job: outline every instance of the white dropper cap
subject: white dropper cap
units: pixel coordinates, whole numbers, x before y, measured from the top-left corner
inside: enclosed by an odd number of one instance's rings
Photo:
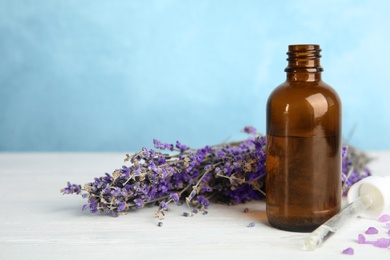
[[[359,213],[360,217],[371,219],[375,219],[382,215],[390,206],[390,176],[380,177],[382,176],[370,176],[359,181],[350,187],[347,197],[349,203],[351,203],[361,196],[366,195],[372,198],[372,205],[365,210]]]

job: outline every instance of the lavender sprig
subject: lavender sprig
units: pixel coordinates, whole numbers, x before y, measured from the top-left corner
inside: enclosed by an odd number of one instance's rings
[[[163,219],[170,203],[180,203],[185,202],[197,212],[202,211],[206,214],[211,199],[231,204],[243,203],[252,200],[265,199],[265,156],[266,138],[260,134],[252,127],[245,127],[242,131],[250,135],[246,140],[204,147],[200,149],[192,149],[178,141],[174,145],[157,140],[153,140],[154,148],[159,150],[143,148],[138,152],[131,155],[127,154],[125,160],[130,165],[115,170],[112,174],[108,173],[83,186],[69,183],[60,191],[64,194],[79,194],[88,199],[88,203],[83,206],[83,210],[89,209],[92,213],[99,212],[109,213],[115,216],[127,211],[139,209],[152,204],[158,205],[155,215],[158,219]],[[365,177],[370,175],[362,156],[355,150],[345,148],[343,150],[343,189],[345,193],[353,183]]]
[[[355,183],[366,177],[371,176],[371,171],[367,167],[368,163],[373,159],[368,157],[365,153],[352,146],[344,146],[342,153],[342,185],[343,195],[346,195],[350,187]]]

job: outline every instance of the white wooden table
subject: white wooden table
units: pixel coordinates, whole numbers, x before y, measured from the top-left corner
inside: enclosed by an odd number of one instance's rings
[[[265,202],[258,201],[236,206],[211,205],[207,215],[198,214],[193,217],[183,217],[182,213],[187,210],[186,206],[171,206],[162,228],[156,225],[157,221],[153,216],[155,208],[145,208],[117,218],[81,211],[81,207],[87,201],[80,196],[60,194],[59,190],[65,186],[67,181],[82,184],[92,181],[94,177],[101,176],[122,166],[124,154],[118,153],[0,153],[0,259],[202,259],[265,259],[287,257],[291,259],[352,259],[390,259],[389,248],[383,249],[357,243],[357,236],[371,226],[378,228],[380,232],[384,231],[383,224],[376,221],[356,218],[350,221],[319,249],[309,252],[302,250],[302,241],[308,234],[280,231],[269,226],[265,214]],[[376,160],[369,165],[374,175],[390,175],[390,152],[369,152]],[[354,256],[342,255],[341,251],[352,246],[355,251]],[[247,227],[250,222],[256,222],[255,227]],[[245,208],[249,209],[249,213],[243,213]]]

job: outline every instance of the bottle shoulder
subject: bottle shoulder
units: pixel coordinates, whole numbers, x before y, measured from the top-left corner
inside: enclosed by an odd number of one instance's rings
[[[267,101],[267,134],[281,136],[285,135],[294,136],[300,136],[325,135],[329,136],[334,135],[338,135],[341,124],[341,102],[336,92],[327,84],[322,82],[312,83],[309,86],[305,84],[291,86],[288,82],[280,85],[272,92]]]
[[[331,103],[337,104],[341,104],[340,98],[334,88],[328,84],[322,81],[310,82],[293,82],[285,81],[274,89],[271,93],[268,99],[268,103],[277,101],[281,102],[282,101],[289,103],[299,102],[303,100],[319,98],[321,97],[327,100]]]
[[[311,119],[316,120],[325,117],[339,117],[341,114],[341,102],[339,97],[335,90],[329,85],[324,82],[310,82],[310,84],[298,84],[296,83],[292,84],[289,82],[284,82],[275,89],[268,98],[267,105],[267,112],[269,115],[280,116],[287,119],[298,115],[304,120]]]

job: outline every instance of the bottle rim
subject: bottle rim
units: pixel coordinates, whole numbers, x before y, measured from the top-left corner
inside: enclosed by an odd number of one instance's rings
[[[290,51],[317,51],[315,50],[321,51],[320,45],[318,44],[290,44],[292,45],[288,45],[289,52]]]
[[[321,49],[319,44],[294,44],[288,46],[288,52],[286,53],[288,57],[287,56],[288,65],[285,70],[287,72],[301,71],[305,71],[310,73],[315,72],[322,72],[324,68],[320,67]]]

